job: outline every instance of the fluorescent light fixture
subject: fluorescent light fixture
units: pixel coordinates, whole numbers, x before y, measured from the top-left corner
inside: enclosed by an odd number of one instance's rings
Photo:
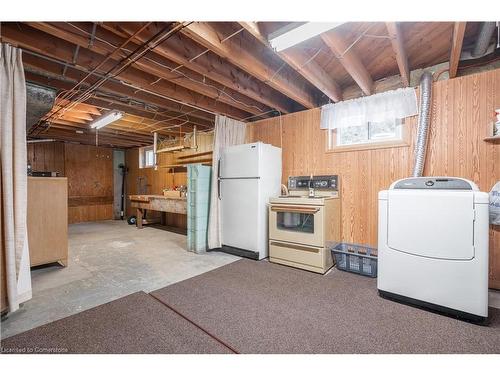
[[[279,52],[300,43],[313,37],[319,35],[344,23],[308,22],[303,24],[291,24],[269,35],[269,42],[274,49]]]
[[[124,113],[119,111],[111,111],[102,116],[98,118],[90,124],[90,127],[94,129],[100,129],[107,125],[120,119],[123,117]]]

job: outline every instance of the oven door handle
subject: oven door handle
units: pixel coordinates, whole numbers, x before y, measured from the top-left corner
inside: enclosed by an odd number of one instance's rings
[[[300,206],[282,206],[272,205],[270,209],[275,212],[284,212],[299,213],[314,214],[320,211],[320,207]]]
[[[275,246],[283,248],[292,249],[296,250],[303,251],[318,253],[321,249],[307,246],[302,246],[297,244],[285,243],[275,241],[271,241],[270,244],[271,246]]]

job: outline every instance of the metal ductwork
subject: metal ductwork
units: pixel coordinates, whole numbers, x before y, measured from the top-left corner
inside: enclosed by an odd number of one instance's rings
[[[56,89],[51,88],[34,84],[30,82],[26,82],[26,88],[27,92],[26,101],[26,126],[27,132],[34,125],[38,123],[41,118],[50,111],[53,107],[56,96]]]
[[[432,93],[432,73],[428,72],[424,72],[420,80],[420,104],[418,123],[417,138],[415,150],[415,162],[412,177],[421,177],[424,169],[428,134],[430,123]]]
[[[484,55],[487,51],[491,43],[491,40],[496,27],[496,22],[485,22],[481,25],[481,29],[480,31],[472,52],[471,55],[476,58]]]

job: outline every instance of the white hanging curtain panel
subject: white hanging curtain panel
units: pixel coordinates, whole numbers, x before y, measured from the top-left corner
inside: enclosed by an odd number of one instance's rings
[[[19,304],[31,298],[31,290],[30,265],[27,234],[27,154],[26,131],[26,87],[21,50],[6,44],[0,44],[0,126],[1,182],[0,186],[2,199],[1,224],[2,251],[4,252],[8,307],[10,314],[19,308]]]
[[[222,150],[227,147],[245,143],[246,135],[246,124],[240,121],[234,120],[225,116],[216,115],[215,120],[212,168],[212,175],[210,201],[208,229],[208,249],[214,249],[222,247],[222,240],[221,236],[222,232],[221,222],[220,203],[218,196],[218,191],[219,161]]]
[[[389,120],[401,119],[419,114],[418,110],[416,93],[414,88],[402,88],[368,96],[326,105],[321,108],[321,121],[320,125],[321,129],[333,129],[342,127],[357,126],[365,125],[369,122],[381,122]]]

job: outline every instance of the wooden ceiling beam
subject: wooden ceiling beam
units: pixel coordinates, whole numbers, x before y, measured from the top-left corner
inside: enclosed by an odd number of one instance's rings
[[[86,113],[91,115],[100,116],[101,112],[94,106],[83,103],[78,103],[73,105],[71,110],[74,112],[79,112]],[[71,101],[65,100],[56,99],[55,105],[53,106],[58,107],[63,106],[68,104]]]
[[[106,133],[120,134],[126,137],[142,137],[148,139],[153,139],[152,131],[156,130],[153,128],[146,130],[140,129],[127,123],[123,123],[119,121],[117,121],[99,130]],[[62,119],[55,119],[51,121],[51,128],[54,124],[61,125],[66,129],[83,130],[87,132],[91,132],[91,129],[88,124],[75,123]],[[158,133],[163,136],[179,136],[179,131],[173,130],[158,130]],[[182,132],[183,135],[187,132]]]
[[[85,144],[90,145],[96,145],[96,140],[95,135],[80,134],[73,132],[67,132],[61,129],[53,129],[39,135],[28,138],[31,139],[54,139],[60,141]],[[151,143],[139,141],[126,141],[119,138],[99,135],[98,140],[98,146],[121,148],[130,148],[146,146]]]
[[[99,116],[101,115],[100,111],[99,114],[89,112],[89,111],[78,108],[78,105],[77,105],[71,108],[71,112],[76,114],[77,113],[84,115],[88,115]],[[58,105],[57,103],[55,104],[54,105],[54,109],[58,109],[63,107],[63,105]]]
[[[178,70],[183,71],[187,68],[240,93],[259,102],[276,109],[284,113],[289,113],[294,111],[294,107],[288,97],[268,86],[261,83],[233,64],[224,63],[217,55],[210,53],[202,54],[206,48],[194,42],[189,38],[181,34],[176,34],[160,45],[155,48],[154,52],[178,64],[177,66],[183,66]],[[122,37],[129,37],[140,24],[115,22],[104,22],[99,26]],[[154,23],[134,39],[137,43],[143,43],[160,28],[158,24]],[[197,58],[193,60],[194,56],[198,56]]]
[[[455,22],[454,25],[452,38],[451,42],[451,46],[449,64],[449,78],[453,78],[456,77],[461,54],[463,41],[465,33],[466,26],[466,22]]]
[[[25,70],[26,79],[39,84],[49,86],[61,90],[66,90],[74,86],[74,80],[71,84],[65,81],[60,81],[57,76],[47,77],[47,72],[44,70],[43,74],[39,72],[33,72],[30,64]],[[169,118],[162,115],[157,116],[156,120],[164,120],[163,125],[176,125],[183,124],[183,128],[187,130],[191,130],[193,125],[196,125],[205,129],[213,127],[213,123],[209,122],[202,122],[203,120],[180,114],[176,115],[180,118]],[[128,113],[129,107],[124,105],[116,104],[109,105],[109,102],[94,97],[87,100],[87,102],[96,104],[97,105],[102,105],[103,108],[123,110]],[[110,91],[106,91],[109,93],[118,94],[123,94],[127,95],[128,93]],[[186,119],[189,123],[185,124]],[[156,96],[152,101],[156,100]],[[153,115],[153,120],[155,120]]]
[[[100,134],[116,137],[121,137],[125,140],[133,141],[137,139],[143,141],[152,142],[153,138],[153,134],[149,132],[130,130],[128,130],[119,124],[114,123],[106,126],[98,130],[99,136]],[[74,132],[78,131],[84,133],[75,133],[78,134],[96,134],[96,130],[89,127],[88,124],[77,124],[65,122],[64,120],[58,119],[49,124],[45,124],[40,130],[40,134],[48,130],[46,129],[56,128]],[[166,135],[174,135],[173,133],[171,134],[163,134]]]
[[[153,144],[153,136],[147,136],[143,134],[128,132],[121,131],[114,129],[107,129],[103,128],[99,130],[98,136],[106,136],[120,139],[124,141],[134,142],[138,141],[142,143],[146,143]],[[70,135],[74,132],[76,134],[93,135],[95,138],[95,132],[89,131],[89,128],[79,128],[64,126],[66,125],[55,122],[51,124],[49,129],[58,129],[68,131]]]
[[[287,79],[280,73],[272,70],[265,62],[258,58],[258,54],[248,49],[248,45],[242,45],[232,38],[223,41],[215,28],[211,24],[204,22],[193,22],[183,29],[182,32],[189,37],[206,48],[212,51],[268,85],[281,92],[290,98],[307,108],[313,108],[319,105],[313,94],[302,87],[297,83]]]
[[[277,53],[281,58],[283,60],[313,85],[325,94],[330,99],[335,102],[342,101],[342,93],[340,88],[336,82],[326,73],[322,67],[309,56],[308,56],[302,52],[292,48]],[[262,35],[256,22],[238,22],[243,27],[265,46],[271,48],[266,38]]]
[[[249,113],[228,105],[217,100],[193,92],[175,84],[165,81],[157,82],[158,77],[141,71],[133,67],[129,67],[116,77],[122,82],[127,82],[140,90],[146,90],[162,96],[164,100],[172,100],[191,105],[212,112],[221,113],[233,118],[240,119],[248,117]],[[81,48],[79,53],[75,62],[73,62],[73,54],[72,52],[74,45],[68,42],[40,32],[23,25],[22,31],[11,25],[7,24],[2,26],[2,37],[8,42],[37,52],[43,55],[58,59],[70,64],[86,69],[90,67],[96,66],[101,63],[104,57],[85,49]],[[111,66],[108,64],[100,68],[102,72],[106,72],[106,67]],[[56,44],[57,48],[53,48]]]
[[[75,122],[73,123],[87,124],[90,122],[87,120],[72,116],[71,114],[65,113],[63,114],[62,114],[60,118],[65,120],[68,121]]]
[[[203,126],[208,127],[213,125],[213,117],[207,117],[204,112],[201,114],[195,110],[183,109],[180,105],[178,109],[167,105],[170,103],[163,100],[158,96],[142,92],[136,92],[132,89],[112,82],[108,82],[103,86],[90,98],[86,100],[87,103],[94,104],[101,104],[102,108],[115,109],[127,111],[134,111],[135,106],[130,102],[126,105],[113,101],[111,105],[109,99],[103,99],[102,95],[121,96],[125,98],[134,96],[137,99],[156,107],[161,113],[157,114],[158,119],[173,118],[172,122],[185,122],[187,119],[190,123]],[[70,90],[78,81],[82,76],[75,73],[71,72],[70,77],[61,77],[57,72],[58,69],[48,66],[45,61],[35,58],[31,56],[25,55],[24,61],[26,78],[36,83],[52,87],[61,90]],[[89,85],[83,85],[84,89]],[[168,117],[162,114],[168,114]]]
[[[147,118],[151,120],[157,121],[161,120],[173,124],[182,123],[188,120],[190,124],[205,128],[213,128],[214,123],[211,121],[201,119],[166,110],[154,111],[148,110],[128,102],[119,101],[118,99],[113,100],[109,98],[99,97],[94,96],[85,102],[98,106],[100,108],[111,110],[112,109],[121,110],[129,115],[133,115],[142,118]]]
[[[41,129],[41,131],[32,137],[43,137],[47,138],[50,133],[56,133],[68,136],[69,137],[88,137],[92,139],[95,145],[95,138],[96,134],[95,130],[86,129],[78,129],[78,128],[62,126],[57,124],[52,124],[51,126]],[[103,128],[98,131],[98,137],[101,141],[101,139],[113,140],[115,142],[121,142],[126,143],[131,145],[140,143],[145,144],[152,144],[152,140],[144,138],[146,137],[135,136],[132,134],[113,134],[113,130],[106,130]],[[83,130],[83,133],[77,133],[76,130]]]
[[[175,68],[175,64],[170,62],[159,56],[155,57],[150,53],[147,58],[145,57],[136,61],[133,66],[142,71],[151,74],[202,95],[215,99],[244,111],[254,114],[259,114],[263,112],[268,112],[270,108],[250,98],[245,97],[238,92],[231,89],[226,88],[218,83],[204,77],[198,73],[190,71],[180,72],[181,71],[173,72],[169,69]],[[88,38],[82,35],[78,35],[60,27],[57,27],[52,24],[41,22],[27,22],[26,24],[43,32],[75,44],[83,48],[89,49],[104,57],[109,55],[115,51],[115,48],[107,44],[101,43],[102,47],[95,43],[90,49],[88,43]],[[122,50],[115,53],[113,60],[115,63],[122,58],[126,57],[128,53]],[[129,50],[134,50],[140,46],[130,43],[125,47]],[[112,40],[113,44],[119,45],[123,44],[124,40]]]
[[[38,76],[28,71],[26,71],[27,80],[37,83],[42,84],[49,86],[56,86],[60,87],[60,85],[54,85],[54,80],[48,80],[43,77]],[[157,128],[163,127],[169,125],[174,126],[178,126],[182,123],[182,129],[187,132],[192,131],[193,127],[192,123],[185,124],[185,121],[171,120],[167,119],[166,123],[160,123]],[[178,131],[171,132],[165,131],[160,132],[165,135],[178,135]]]
[[[348,44],[339,36],[335,30],[334,30],[321,34],[321,38],[337,57],[339,61],[346,70],[363,91],[365,95],[371,95],[373,91],[373,80],[370,74],[360,59],[353,50],[349,48]]]
[[[177,125],[161,124],[150,126],[152,125],[147,123],[141,124],[134,122],[127,121],[122,118],[114,123],[113,122],[114,128],[125,130],[138,133],[148,134],[152,136],[152,133],[155,131],[162,135],[171,135],[178,136],[180,131],[176,130],[182,125]],[[192,126],[188,125],[183,133],[192,131]],[[171,130],[161,130],[161,129],[171,126]]]
[[[67,61],[72,58],[71,52],[64,48],[54,48],[52,44],[36,37],[39,33],[35,31],[34,35],[26,30],[21,31],[6,24],[2,26],[2,38],[6,41],[10,43],[56,59],[60,61]],[[113,92],[133,98],[151,103],[162,108],[166,108],[181,113],[190,112],[189,117],[194,117],[209,121],[213,121],[213,115],[164,98],[163,95],[158,96],[152,93],[137,90],[113,80],[109,80],[103,87],[108,88],[108,92]],[[64,78],[61,74],[61,69],[62,65],[54,62],[46,61],[38,57],[26,53],[22,56],[24,61],[36,62],[35,66],[39,69],[47,71],[47,65],[52,68],[48,70],[52,75],[56,75],[61,79],[67,79],[68,74]],[[88,72],[91,65],[96,63],[88,60],[84,60],[84,66],[74,66],[74,68],[68,68],[67,71],[76,70],[71,80],[77,82],[85,75],[81,72]],[[43,54],[48,49],[49,53]],[[93,77],[94,82],[96,77]]]
[[[386,22],[386,26],[389,36],[391,40],[392,47],[395,54],[402,81],[404,86],[408,87],[410,84],[410,71],[408,59],[406,51],[404,45],[402,32],[399,24],[395,22]]]
[[[142,128],[146,128],[152,131],[159,128],[171,127],[173,128],[177,127],[182,126],[182,122],[178,123],[171,123],[167,120],[164,121],[160,120],[153,121],[147,120],[139,121],[134,119],[129,116],[124,116],[118,123],[127,124],[131,126]],[[188,128],[191,130],[193,125],[191,123]],[[203,127],[198,127],[199,130],[204,129]]]
[[[71,110],[69,110],[65,112],[63,116],[65,116],[69,118],[77,119],[78,120],[82,120],[86,122],[91,122],[95,119],[92,116],[86,113],[79,112]],[[59,107],[56,107],[56,111],[57,109]]]

